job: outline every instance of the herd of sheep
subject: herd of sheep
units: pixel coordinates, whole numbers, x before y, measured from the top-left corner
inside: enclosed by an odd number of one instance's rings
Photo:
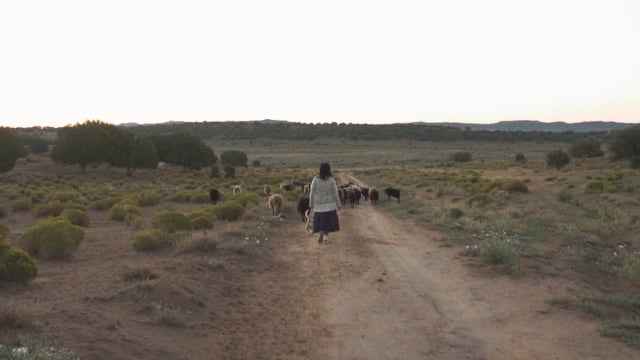
[[[344,185],[339,185],[338,191],[342,205],[348,204],[353,208],[359,204],[361,199],[365,201],[369,201],[371,205],[378,205],[380,194],[378,190],[374,187],[365,187],[351,183]],[[301,194],[296,203],[296,212],[300,215],[301,221],[307,221],[310,210],[308,198],[310,182],[296,181],[292,183],[284,183],[280,184],[280,188],[285,191],[291,191],[295,190],[296,186],[300,186]],[[273,192],[272,185],[265,185],[263,190],[267,200],[268,207],[272,212],[272,216],[280,216],[287,198],[281,194]],[[400,202],[400,190],[392,187],[387,187],[383,190],[388,199],[395,198]],[[209,189],[210,200],[215,203],[221,200],[221,192],[217,189]],[[231,189],[232,197],[243,191],[241,185],[234,185]]]

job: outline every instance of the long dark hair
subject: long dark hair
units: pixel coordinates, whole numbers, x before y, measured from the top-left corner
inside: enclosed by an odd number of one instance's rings
[[[323,162],[325,163],[321,163],[319,170],[319,177],[323,179],[323,180],[327,180],[328,178],[332,176],[331,168],[329,163],[327,162]]]

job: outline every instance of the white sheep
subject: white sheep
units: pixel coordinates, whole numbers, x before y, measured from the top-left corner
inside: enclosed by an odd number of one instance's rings
[[[280,216],[284,203],[284,197],[280,194],[272,194],[268,199],[268,206],[272,211],[272,215],[275,216]]]

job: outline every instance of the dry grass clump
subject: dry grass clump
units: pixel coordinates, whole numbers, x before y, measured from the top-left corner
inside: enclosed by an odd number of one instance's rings
[[[13,200],[11,203],[12,211],[29,211],[31,210],[33,206],[33,202],[30,198],[24,197]]]
[[[525,182],[518,180],[512,180],[503,185],[503,189],[509,193],[527,193],[530,191],[529,190]]]
[[[126,282],[142,281],[147,280],[155,279],[159,276],[154,272],[147,266],[135,266],[137,267],[132,267],[124,269],[121,275],[121,279]]]
[[[210,238],[204,234],[199,234],[186,237],[178,241],[175,245],[175,249],[176,253],[180,254],[184,254],[197,252],[204,253],[215,251],[217,248],[217,242]]]
[[[26,305],[3,302],[0,305],[0,329],[5,330],[19,330],[32,329],[36,327],[36,323],[34,317],[30,314]]]

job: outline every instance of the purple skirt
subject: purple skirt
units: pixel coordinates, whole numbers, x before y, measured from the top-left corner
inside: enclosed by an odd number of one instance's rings
[[[324,232],[328,233],[331,232],[336,232],[340,230],[339,221],[338,215],[336,210],[325,212],[314,212],[313,221],[313,233]]]

